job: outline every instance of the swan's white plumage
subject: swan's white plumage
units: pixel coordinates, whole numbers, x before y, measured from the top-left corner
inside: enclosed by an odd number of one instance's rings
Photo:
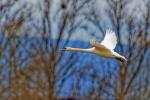
[[[114,32],[109,29],[105,31],[107,32],[106,33],[104,39],[101,43],[94,41],[95,40],[90,41],[90,43],[92,46],[92,48],[85,49],[77,48],[67,47],[62,50],[69,51],[77,51],[91,53],[96,54],[96,55],[108,58],[113,58],[118,60],[122,62],[127,60],[126,59],[124,56],[123,56],[114,51],[114,49],[116,46],[117,42],[117,38],[115,34],[115,32]]]
[[[109,51],[110,53],[110,50],[103,45],[98,42],[97,42],[93,40],[91,40],[90,43],[92,46],[101,51],[105,52]]]
[[[115,34],[116,33],[109,29],[105,31],[107,32],[106,33],[104,39],[101,43],[103,45],[111,50],[113,50],[116,46],[117,42],[117,38]]]

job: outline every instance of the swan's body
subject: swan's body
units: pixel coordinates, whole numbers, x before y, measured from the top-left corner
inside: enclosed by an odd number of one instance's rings
[[[92,48],[84,49],[79,48],[75,48],[67,47],[62,50],[69,51],[77,51],[90,53],[95,54],[99,56],[101,56],[107,58],[113,58],[118,60],[122,62],[127,60],[126,59],[124,56],[123,56],[114,51],[114,49],[116,46],[117,42],[117,38],[114,32],[113,33],[110,29],[106,31],[106,34],[103,41],[100,43],[99,43],[95,41],[90,41],[90,43],[92,46]]]

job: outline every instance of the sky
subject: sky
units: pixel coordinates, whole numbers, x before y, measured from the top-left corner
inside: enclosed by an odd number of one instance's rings
[[[23,6],[24,3],[27,2],[30,4],[28,5],[27,5],[28,10],[32,10],[32,15],[34,19],[40,19],[41,15],[42,16],[39,10],[40,9],[36,9],[40,6],[37,6],[43,3],[42,0],[21,0],[23,1],[18,1],[18,3],[16,3],[10,10],[9,12],[10,18],[16,10],[17,9],[18,9]],[[75,31],[72,36],[71,39],[72,40],[78,40],[87,41],[95,39],[96,38],[88,34],[87,33],[85,30],[82,29]],[[95,3],[98,5],[99,9],[102,9],[99,11],[103,13],[103,16],[105,19],[107,23],[107,19],[104,13],[105,13],[104,10],[105,6],[107,5],[105,1],[103,0],[97,0],[98,3]],[[84,57],[90,58],[94,58],[96,60],[93,60],[99,62],[98,64],[101,62],[98,61],[103,61],[105,60],[106,62],[105,58],[103,59],[102,57],[102,59],[93,55],[84,53],[83,52],[82,57],[78,58],[81,60],[85,58]],[[100,40],[102,40],[102,35],[101,35],[102,33],[95,28],[89,25],[91,27],[89,27],[90,29],[89,30],[96,33]],[[129,7],[129,9],[133,9],[134,6],[140,5],[142,4],[142,0],[134,0],[134,3],[131,3]],[[56,7],[57,9],[57,4],[59,4],[58,0],[54,0],[53,9],[51,10],[57,10]],[[106,29],[112,25],[105,23],[107,25],[102,28]],[[57,32],[55,25],[53,25],[53,33]],[[140,13],[138,11],[134,14],[137,14],[137,17],[138,15],[140,19]],[[37,34],[37,31],[35,30],[31,30],[34,32],[32,33],[36,33],[36,34],[32,34],[34,35],[38,35]],[[80,47],[84,47],[84,45],[82,44],[76,46]],[[84,63],[88,62],[88,60],[90,61],[91,59],[86,59]],[[2,0],[1,4],[6,2],[6,0]],[[57,35],[53,34],[53,38],[56,38],[56,36]],[[65,39],[66,36],[64,34],[63,38]],[[3,20],[3,22],[5,22],[5,18],[1,20]],[[29,26],[28,25],[28,23],[25,24],[27,25],[23,27]],[[117,63],[113,60],[114,63],[111,64]],[[85,46],[85,48],[90,46],[88,45],[89,46]],[[34,9],[29,9],[32,7]],[[142,6],[143,8],[141,9],[144,9],[144,7]],[[28,43],[30,41],[29,39]],[[107,60],[108,62],[110,61],[108,60]],[[89,23],[84,23],[87,24]],[[73,44],[68,44],[71,45]],[[78,54],[80,55],[79,52]],[[81,63],[76,63],[79,64]],[[43,7],[42,9],[44,9]],[[96,65],[98,66],[100,65]],[[129,11],[130,13],[130,10]],[[28,48],[29,50],[29,47]]]
[[[14,14],[16,10],[21,8],[25,2],[26,4],[27,2],[27,10],[31,10],[32,14],[32,18],[33,16],[34,20],[38,20],[39,19],[43,16],[39,8],[40,5],[42,5],[44,0],[21,0],[16,2],[14,6],[12,6],[8,14],[10,17]],[[81,29],[81,28],[75,31],[72,36],[71,39],[72,40],[80,40],[87,41],[95,39],[97,39],[91,35],[89,35],[89,32],[94,34],[99,37],[99,39],[100,41],[102,36],[103,38],[102,32],[101,32],[90,24],[91,23],[85,22],[83,23],[88,26],[87,30]],[[104,31],[105,30],[109,28],[111,28],[113,29],[109,22],[107,18],[108,18],[105,13],[105,9],[107,6],[107,4],[105,0],[96,0],[95,5],[97,12],[102,16],[103,20],[101,23],[103,27]],[[134,1],[130,3],[128,7],[128,14],[129,12],[130,14],[134,7],[140,5],[137,9],[144,9],[144,5],[142,0],[132,0]],[[54,12],[58,9],[58,5],[60,5],[60,0],[53,0],[52,4],[52,8],[51,11]],[[52,28],[53,34],[53,38],[57,38],[57,34],[55,33],[59,33],[57,31],[57,27],[55,23],[53,22]],[[29,26],[29,23],[26,23],[24,26],[24,31],[28,30]],[[138,10],[136,11],[135,12],[136,16],[139,16],[140,19],[141,13],[139,11],[140,10]],[[29,34],[33,33],[33,35],[38,35],[38,32],[34,29],[31,30],[33,31]],[[5,4],[7,0],[2,0],[1,3],[1,4]],[[69,33],[67,33],[62,37],[65,38],[66,38]],[[4,18],[3,17],[2,22],[5,22],[6,19]],[[40,27],[40,22],[36,21],[36,24],[39,24]],[[45,9],[43,8],[45,7],[41,6],[41,9]],[[54,20],[52,19],[51,19],[52,21]],[[87,31],[88,29],[88,33]]]

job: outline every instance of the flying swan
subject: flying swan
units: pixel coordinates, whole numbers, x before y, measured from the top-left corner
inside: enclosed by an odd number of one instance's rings
[[[94,40],[90,41],[90,43],[92,47],[87,49],[75,48],[70,47],[66,47],[62,50],[65,51],[77,51],[90,53],[95,54],[98,56],[103,56],[101,57],[116,59],[122,62],[126,61],[126,58],[118,53],[114,51],[114,49],[116,46],[117,42],[117,38],[115,34],[116,33],[109,29],[105,31],[107,32],[106,33],[104,39],[101,43],[99,43],[95,41]]]

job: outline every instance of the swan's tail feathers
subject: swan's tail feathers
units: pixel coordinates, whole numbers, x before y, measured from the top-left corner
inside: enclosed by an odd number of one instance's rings
[[[126,62],[128,60],[123,56],[119,56],[121,57],[115,57],[115,59],[119,60],[121,62]]]

